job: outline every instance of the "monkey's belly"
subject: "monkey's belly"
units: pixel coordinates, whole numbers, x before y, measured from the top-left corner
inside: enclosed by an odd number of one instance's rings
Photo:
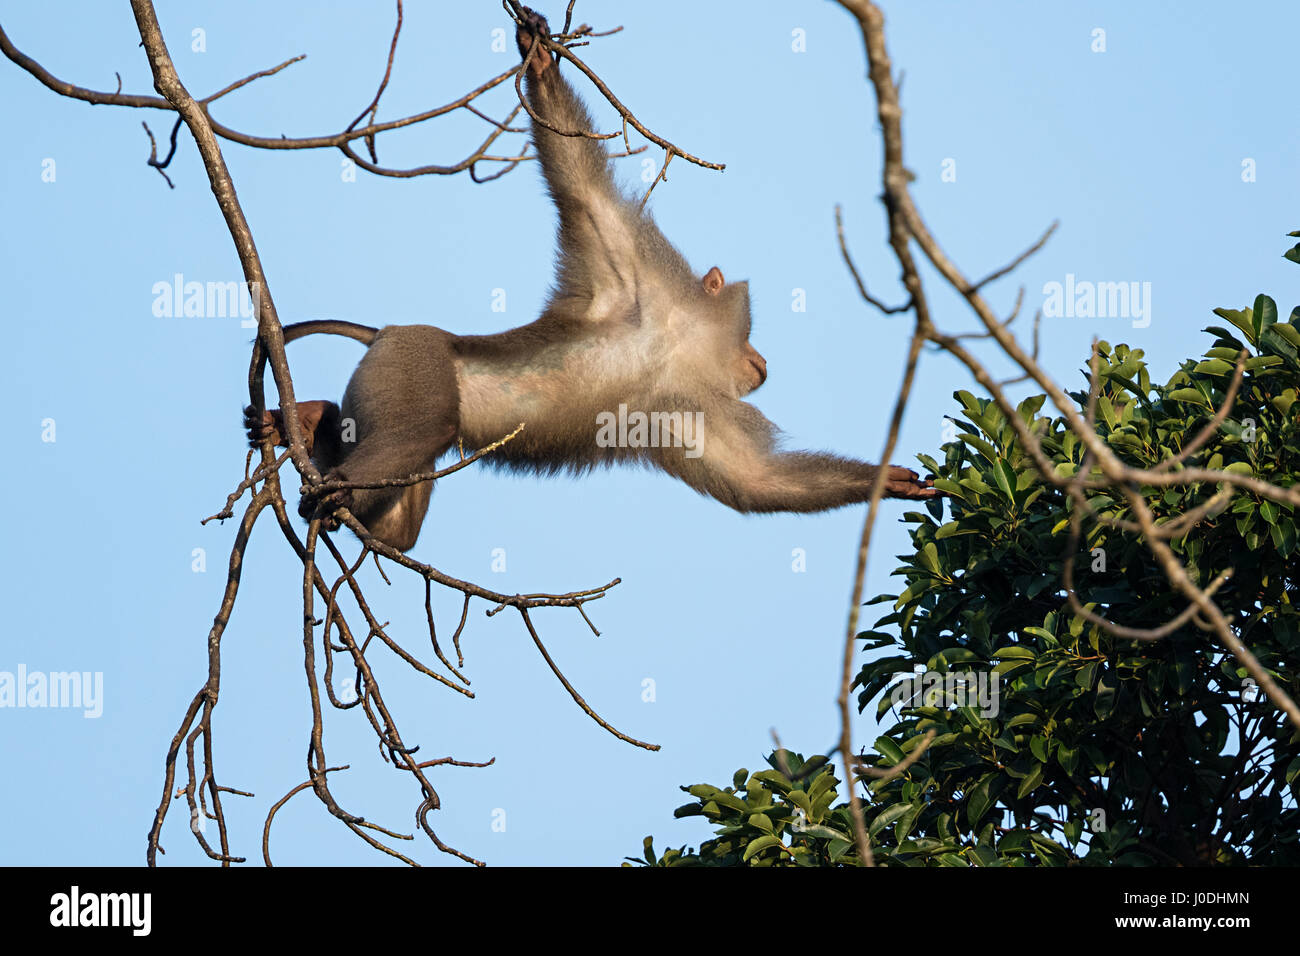
[[[512,432],[522,423],[524,430],[491,456],[499,464],[524,469],[550,471],[568,468],[579,469],[640,455],[640,448],[610,439],[611,431],[605,420],[618,415],[619,408],[627,409],[629,399],[616,390],[580,396],[570,376],[537,374],[505,379],[495,375],[469,373],[461,380],[461,436],[467,447],[482,448]]]

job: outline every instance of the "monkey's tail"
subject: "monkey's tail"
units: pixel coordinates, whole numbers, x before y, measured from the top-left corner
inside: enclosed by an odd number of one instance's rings
[[[359,324],[338,320],[312,320],[289,325],[283,328],[284,341],[287,343],[311,334],[318,333],[339,335],[351,338],[370,347],[379,330]],[[254,339],[249,374],[250,395],[261,395],[262,381],[266,360],[266,356],[260,337]]]
[[[360,342],[367,346],[371,345],[378,333],[377,329],[359,324],[340,320],[311,320],[284,326],[283,331],[285,344],[312,334],[330,334],[344,336]]]

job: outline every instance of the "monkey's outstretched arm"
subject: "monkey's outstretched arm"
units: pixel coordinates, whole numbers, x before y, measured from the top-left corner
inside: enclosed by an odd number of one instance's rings
[[[696,489],[741,512],[817,512],[869,500],[880,467],[823,452],[779,452],[775,446],[776,427],[751,405],[738,401],[701,414],[691,456],[678,448],[658,448],[658,464]],[[939,492],[910,469],[888,465],[884,497],[922,499],[936,496]]]
[[[533,123],[533,138],[550,190],[562,208],[565,201],[573,201],[580,205],[611,198],[621,198],[609,167],[609,158],[601,140],[584,135],[566,135]],[[593,123],[585,106],[573,88],[561,74],[553,55],[539,48],[533,53],[526,77],[527,96],[533,111],[550,126],[569,134],[594,132]],[[536,34],[548,35],[548,26],[544,17],[524,7],[531,20],[517,31],[517,42],[522,56],[527,56]]]

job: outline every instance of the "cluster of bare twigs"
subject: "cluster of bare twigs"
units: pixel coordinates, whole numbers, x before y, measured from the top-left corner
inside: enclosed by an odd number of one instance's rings
[[[839,230],[840,248],[864,301],[886,314],[911,311],[915,322],[902,382],[881,461],[891,461],[922,347],[930,342],[961,362],[995,401],[1035,463],[1042,480],[1061,489],[1079,506],[1073,510],[1067,554],[1073,555],[1084,519],[1104,520],[1092,510],[1085,489],[1112,488],[1124,494],[1137,520],[1120,525],[1139,534],[1174,589],[1188,601],[1185,609],[1160,628],[1145,630],[1126,627],[1083,608],[1073,588],[1072,563],[1067,557],[1063,577],[1071,608],[1108,632],[1123,637],[1157,641],[1190,619],[1214,634],[1293,724],[1300,728],[1300,707],[1282,690],[1234,632],[1212,598],[1225,579],[1222,575],[1203,587],[1195,582],[1166,542],[1224,507],[1236,488],[1294,506],[1300,504],[1300,490],[1279,487],[1253,477],[1185,465],[1188,458],[1212,436],[1231,410],[1247,356],[1239,356],[1234,378],[1219,412],[1177,456],[1151,469],[1132,468],[1119,459],[1092,425],[1099,386],[1095,342],[1092,365],[1090,401],[1082,417],[1076,404],[1038,363],[1036,319],[1032,349],[1028,353],[1009,330],[1023,300],[1023,287],[1010,318],[1001,320],[981,294],[982,287],[1007,275],[1045,245],[1056,226],[1009,263],[974,283],[965,277],[930,232],[909,194],[910,175],[904,165],[899,94],[886,48],[883,14],[872,0],[838,0],[857,19],[863,35],[883,142],[883,201],[888,217],[889,242],[900,267],[907,301],[891,307],[869,293],[846,247],[842,224]],[[1007,386],[1028,378],[1044,390],[1086,450],[1085,462],[1071,478],[1057,474],[1037,439],[1006,394]],[[876,485],[863,529],[848,620],[838,701],[841,721],[838,753],[849,767],[859,762],[852,745],[850,694],[866,564],[884,481],[883,472]],[[935,326],[912,246],[964,297],[985,331],[958,335],[945,334]],[[1218,484],[1222,490],[1203,505],[1174,521],[1158,527],[1140,487],[1184,485],[1207,482]],[[989,340],[1025,374],[999,383],[961,341],[970,338]],[[870,866],[873,859],[857,789],[849,788],[859,856]],[[913,762],[929,742],[923,740],[907,761]]]
[[[403,24],[403,1],[397,0],[396,22],[381,82],[369,104],[340,132],[309,136],[259,136],[225,125],[211,116],[211,104],[258,79],[270,77],[306,58],[306,53],[291,57],[277,65],[245,76],[206,96],[194,99],[208,126],[217,137],[249,147],[274,150],[305,150],[336,148],[359,167],[377,175],[400,178],[467,172],[475,182],[486,182],[506,174],[521,162],[535,158],[526,148],[505,155],[489,152],[502,133],[525,134],[528,129],[510,125],[526,107],[521,98],[503,119],[495,119],[475,104],[478,99],[514,76],[516,89],[522,72],[518,66],[495,75],[454,100],[402,118],[380,122],[377,117],[380,100],[388,85]],[[381,133],[416,125],[464,109],[493,128],[473,150],[455,162],[398,169],[379,164],[375,137]],[[539,46],[566,59],[587,76],[623,118],[623,132],[597,136],[606,140],[622,134],[628,155],[648,148],[631,146],[627,132],[628,125],[665,151],[664,169],[674,155],[710,169],[722,169],[723,165],[702,160],[649,130],[570,49],[587,45],[592,37],[608,36],[619,29],[596,33],[587,25],[570,28],[574,2],[569,2],[563,31],[539,42]],[[58,94],[90,103],[177,112],[176,106],[164,96],[122,93],[119,73],[115,92],[88,89],[58,78],[18,48],[0,26],[0,53]],[[172,185],[166,171],[176,152],[176,136],[184,117],[178,116],[172,126],[168,156],[158,160],[156,140],[147,123],[143,124],[150,142],[149,163]],[[520,4],[516,0],[502,0],[508,12],[518,20]],[[499,168],[485,175],[477,172],[479,163],[500,164]],[[370,160],[363,158],[354,147],[357,140],[365,141]],[[568,135],[589,135],[571,131],[558,131]],[[365,126],[357,125],[369,116]]]
[[[348,767],[327,765],[320,688],[332,706],[345,711],[359,706],[376,734],[385,761],[416,778],[420,793],[415,822],[439,850],[481,866],[481,862],[440,840],[428,820],[441,801],[426,772],[440,766],[483,767],[493,762],[469,762],[446,757],[417,760],[418,745],[407,744],[387,704],[366,655],[376,639],[417,672],[443,687],[472,698],[459,644],[475,597],[489,603],[488,617],[512,607],[560,683],[595,722],[623,741],[654,751],[659,747],[623,734],[597,715],[559,670],[540,638],[530,611],[548,607],[574,608],[598,636],[584,605],[601,598],[620,581],[563,594],[503,594],[445,574],[375,540],[345,508],[334,515],[360,539],[360,553],[350,564],[315,520],[302,541],[290,520],[280,482],[280,466],[291,460],[307,486],[318,494],[351,484],[325,483],[307,456],[280,324],[253,239],[218,144],[218,138],[260,149],[337,148],[360,167],[378,175],[399,177],[466,172],[478,183],[498,177],[530,157],[525,150],[504,157],[487,152],[501,134],[527,132],[509,125],[523,107],[523,97],[502,121],[491,119],[473,101],[511,77],[521,75],[527,63],[495,76],[450,103],[397,120],[378,122],[379,102],[389,82],[403,21],[403,0],[397,0],[397,19],[381,83],[370,102],[343,131],[331,135],[292,138],[252,136],[219,123],[211,116],[211,103],[255,80],[275,74],[304,58],[300,55],[232,83],[205,98],[194,98],[185,88],[168,53],[150,0],[132,0],[132,9],[160,97],[121,93],[93,91],[58,79],[17,48],[0,28],[0,52],[58,94],[93,103],[175,111],[168,154],[160,160],[151,130],[149,163],[166,178],[181,122],[187,126],[199,150],[250,287],[258,289],[259,332],[249,373],[249,397],[259,416],[264,408],[263,374],[269,360],[290,445],[278,458],[264,445],[259,465],[250,473],[251,453],[243,479],[214,519],[234,518],[234,504],[250,492],[231,550],[224,593],[208,637],[208,672],[174,735],[165,760],[162,793],[148,836],[147,859],[152,866],[161,847],[161,831],[172,800],[186,797],[192,832],[205,854],[224,865],[246,860],[232,853],[221,795],[253,796],[217,782],[212,719],[220,693],[221,643],[238,594],[244,553],[257,519],[269,507],[302,566],[303,652],[312,719],[307,755],[307,779],[271,806],[263,827],[263,859],[270,865],[269,832],[277,811],[294,795],[310,787],[330,812],[367,844],[410,865],[416,862],[383,841],[415,838],[372,823],[340,806],[330,790],[329,776]],[[375,140],[380,133],[419,123],[464,108],[489,123],[494,129],[476,149],[456,163],[401,170],[379,166]],[[423,578],[429,642],[442,670],[426,664],[396,641],[374,613],[355,575],[367,557],[391,562]],[[537,40],[529,54],[562,56],[588,77],[624,118],[622,135],[630,153],[628,125],[672,155],[719,170],[649,131],[570,50],[600,35],[587,26],[571,27],[574,3],[569,3],[562,33]],[[432,603],[433,584],[460,592],[465,600],[451,642],[457,659],[454,666],[438,641]],[[517,435],[521,428],[441,471],[393,479],[382,484],[408,485],[449,475],[469,465]],[[355,669],[354,695],[337,696],[332,679],[336,653]],[[338,599],[345,582],[365,626],[352,626]],[[338,576],[330,583],[316,559],[322,541]],[[479,176],[475,165],[485,162],[504,164],[490,175]],[[185,751],[183,784],[174,790],[182,746]],[[515,20],[523,15],[516,0],[503,0]],[[370,161],[354,151],[356,140],[365,140]],[[324,652],[323,674],[317,675],[317,647]],[[215,823],[216,841],[206,837],[208,819]],[[325,604],[322,618],[315,613],[317,597]]]

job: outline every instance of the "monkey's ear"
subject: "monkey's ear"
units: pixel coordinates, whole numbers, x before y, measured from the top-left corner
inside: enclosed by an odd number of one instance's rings
[[[712,295],[717,295],[721,290],[725,284],[723,275],[718,267],[714,265],[703,278],[702,283],[705,291]]]

